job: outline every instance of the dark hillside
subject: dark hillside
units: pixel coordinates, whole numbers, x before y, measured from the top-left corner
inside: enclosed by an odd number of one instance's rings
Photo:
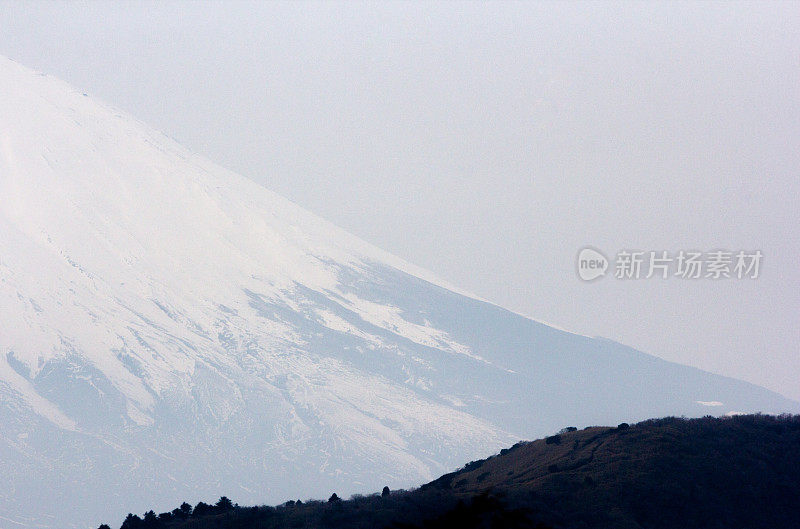
[[[630,427],[596,428],[567,432],[541,440],[520,444],[504,453],[442,478],[429,485],[466,496],[488,491],[507,498],[513,504],[526,506],[539,519],[557,526],[574,527],[637,527],[660,528],[693,527],[800,527],[800,417],[740,416],[722,419],[709,418],[690,420],[671,418],[646,421]]]
[[[486,460],[473,462],[414,491],[321,502],[291,503],[277,507],[202,506],[191,514],[176,512],[142,520],[133,517],[122,528],[227,529],[296,527],[301,528],[503,528],[542,527],[565,528],[743,529],[747,528],[800,529],[800,416],[758,416],[688,419],[671,418],[652,420],[629,426],[570,429],[538,441],[520,443]]]

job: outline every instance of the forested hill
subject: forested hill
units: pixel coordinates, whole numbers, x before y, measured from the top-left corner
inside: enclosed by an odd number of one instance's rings
[[[751,415],[721,418],[683,419],[675,418],[655,419],[632,425],[623,424],[616,427],[568,428],[548,438],[519,444],[485,460],[475,461],[414,491],[389,491],[342,500],[334,495],[326,501],[291,501],[279,506],[241,507],[224,498],[215,505],[183,506],[170,513],[129,516],[122,529],[141,529],[356,528],[505,528],[538,527],[565,528],[652,528],[657,529],[716,528],[800,528],[800,416],[774,416]]]

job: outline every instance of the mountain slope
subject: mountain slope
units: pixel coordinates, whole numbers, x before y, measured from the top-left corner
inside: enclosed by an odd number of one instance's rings
[[[492,451],[520,437],[541,434],[567,422],[581,425],[669,414],[701,415],[712,411],[795,411],[798,404],[756,386],[659,360],[607,340],[592,339],[548,327],[457,291],[421,270],[367,244],[255,184],[202,159],[121,112],[102,105],[60,81],[0,58],[0,327],[0,471],[14,486],[0,490],[0,512],[8,524],[68,527],[120,514],[121,510],[239,491],[244,502],[322,493],[335,487],[343,492],[420,483],[464,461]],[[724,403],[711,409],[701,402]]]

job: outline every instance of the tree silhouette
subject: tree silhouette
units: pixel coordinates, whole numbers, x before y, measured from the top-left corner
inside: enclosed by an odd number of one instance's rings
[[[388,486],[385,486],[382,491],[381,496],[384,497],[388,497],[390,494],[390,490]]]
[[[111,529],[109,525],[107,524],[102,524],[97,528],[100,529]]]
[[[212,507],[209,505],[201,501],[194,507],[193,511],[193,515],[197,517],[198,516],[203,516],[212,512]]]
[[[158,518],[153,510],[150,510],[145,513],[143,518],[142,527],[149,529],[155,528],[159,526]]]
[[[216,505],[216,506],[220,511],[225,512],[233,509],[233,504],[231,500],[225,496],[221,496]]]
[[[337,494],[335,493],[333,493],[329,499],[328,501],[329,503],[333,503],[341,501]]]
[[[142,522],[141,518],[137,515],[130,513],[129,512],[122,524],[120,529],[140,529],[142,526]]]

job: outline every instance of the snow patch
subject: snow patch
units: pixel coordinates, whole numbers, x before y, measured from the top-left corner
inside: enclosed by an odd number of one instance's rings
[[[717,401],[701,401],[697,400],[699,401],[694,401],[698,404],[709,407],[717,407],[725,405],[721,402]]]

